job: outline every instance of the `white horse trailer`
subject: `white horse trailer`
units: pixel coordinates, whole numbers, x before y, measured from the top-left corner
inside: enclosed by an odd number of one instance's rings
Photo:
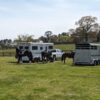
[[[94,65],[100,64],[100,44],[88,43],[84,44],[76,44],[76,49],[74,59],[74,64],[81,64]]]
[[[33,58],[33,59],[36,58],[40,58],[41,60],[41,52],[45,51],[46,49],[47,51],[47,52],[52,50],[54,46],[54,44],[52,43],[40,43],[42,42],[38,43],[31,43],[33,42],[26,43],[22,42],[24,43],[18,43],[17,48],[22,51],[23,54],[25,51],[31,51]],[[22,61],[27,61],[30,59],[26,56],[23,56],[22,59]]]

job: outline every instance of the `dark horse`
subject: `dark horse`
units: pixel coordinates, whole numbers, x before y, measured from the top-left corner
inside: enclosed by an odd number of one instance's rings
[[[67,57],[68,58],[72,58],[74,61],[74,58],[75,52],[71,51],[72,52],[67,52],[63,53],[62,58],[61,56],[61,61],[65,63]]]
[[[49,62],[47,61],[53,62],[53,58],[50,56],[52,55],[50,51],[49,52],[45,51],[43,51],[42,53],[41,51],[42,62]]]

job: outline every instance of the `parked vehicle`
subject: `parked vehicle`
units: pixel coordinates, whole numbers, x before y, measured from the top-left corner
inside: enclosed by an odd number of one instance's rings
[[[37,58],[41,59],[41,52],[45,51],[46,49],[47,52],[52,50],[54,46],[54,44],[52,43],[34,43],[30,42],[28,43],[24,42],[26,43],[19,43],[17,46],[18,49],[22,51],[22,53],[25,53],[25,51],[30,51],[32,53],[33,59]],[[24,61],[28,61],[29,60],[27,56],[23,56],[22,59]]]
[[[95,65],[100,64],[100,44],[86,43],[84,44],[76,44],[76,47],[74,59],[74,64],[82,64]]]
[[[62,55],[64,52],[62,50],[58,49],[53,49],[52,51],[51,49],[52,56],[54,60],[56,60],[62,57]]]

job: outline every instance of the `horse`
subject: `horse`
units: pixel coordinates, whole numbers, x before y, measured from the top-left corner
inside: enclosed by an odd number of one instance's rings
[[[65,65],[66,58],[72,58],[74,61],[74,58],[75,52],[66,52],[62,54],[61,61],[64,62]]]
[[[31,51],[25,51],[23,55],[23,56],[27,56],[29,59],[29,63],[31,61],[32,63],[33,59],[33,56]]]
[[[49,51],[50,52],[44,51],[42,53],[41,51],[42,62],[49,62],[47,61],[53,62],[53,58],[51,57],[52,53]]]

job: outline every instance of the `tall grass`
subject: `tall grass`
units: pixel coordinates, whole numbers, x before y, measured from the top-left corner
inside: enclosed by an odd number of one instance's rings
[[[75,45],[73,44],[59,44],[54,46],[56,47],[54,48],[58,48],[62,50],[75,50]]]
[[[42,63],[24,64],[17,64],[15,59],[12,57],[5,57],[1,58],[0,56],[0,100],[100,100],[100,66],[87,66],[83,67],[79,66],[74,66],[71,59],[67,59],[65,64],[59,61],[52,63],[48,63],[44,64]]]

